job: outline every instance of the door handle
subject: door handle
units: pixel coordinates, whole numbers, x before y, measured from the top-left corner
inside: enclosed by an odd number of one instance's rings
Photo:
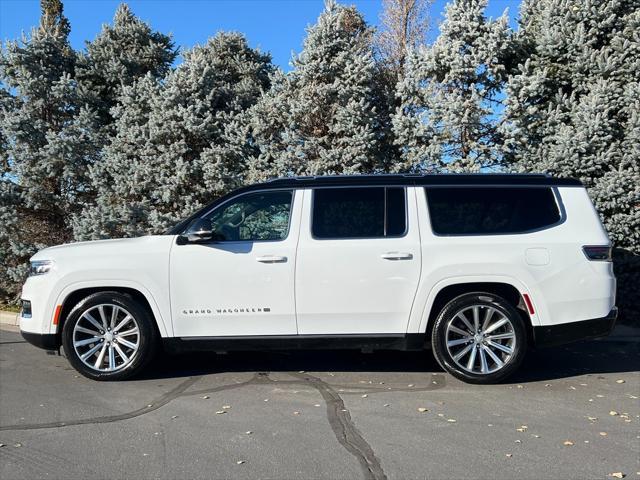
[[[382,258],[388,260],[409,260],[413,258],[413,256],[411,253],[401,252],[388,252],[381,255]]]
[[[265,256],[258,257],[255,259],[259,262],[264,263],[283,263],[287,261],[287,257],[285,256],[265,255]]]

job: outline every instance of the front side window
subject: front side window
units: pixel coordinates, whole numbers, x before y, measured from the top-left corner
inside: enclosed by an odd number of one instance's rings
[[[251,193],[238,197],[222,205],[203,218],[211,222],[214,240],[221,241],[266,241],[283,240],[288,236],[289,224],[293,191],[271,191]]]
[[[312,232],[314,238],[323,239],[360,238],[378,238],[403,236],[406,229],[406,200],[404,187],[366,187],[364,188],[328,188],[314,189],[313,196]]]
[[[551,188],[481,187],[455,187],[433,188],[426,187],[427,199],[433,233],[440,235],[483,235],[524,233],[547,227],[560,221],[561,217],[555,197]]]

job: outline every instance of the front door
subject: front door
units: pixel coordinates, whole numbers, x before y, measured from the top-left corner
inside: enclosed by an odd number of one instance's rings
[[[301,224],[296,274],[296,294],[298,330],[300,335],[389,334],[406,334],[410,314],[420,275],[421,253],[414,190],[401,187],[344,187],[340,188],[318,188],[305,191],[304,211]]]
[[[211,221],[214,234],[213,240],[205,243],[173,244],[170,258],[170,285],[172,318],[175,337],[218,336],[291,335],[297,334],[294,291],[294,273],[297,241],[303,194],[288,190],[266,190],[246,193],[233,198],[202,217]]]

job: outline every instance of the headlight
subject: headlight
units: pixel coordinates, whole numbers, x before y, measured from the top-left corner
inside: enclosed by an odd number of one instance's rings
[[[30,271],[29,275],[32,276],[45,274],[49,272],[53,266],[53,262],[49,260],[43,260],[39,261],[30,261]]]

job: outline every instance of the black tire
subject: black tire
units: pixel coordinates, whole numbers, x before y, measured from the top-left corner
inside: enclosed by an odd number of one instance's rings
[[[527,332],[525,322],[515,307],[499,296],[491,293],[476,292],[460,295],[446,304],[437,317],[432,329],[432,347],[435,357],[442,368],[455,377],[467,383],[482,384],[493,384],[503,381],[515,372],[519,367],[523,360],[527,350]],[[469,350],[467,355],[458,359],[473,362],[470,370],[466,369],[455,360],[447,345],[447,327],[461,311],[466,313],[465,309],[471,308],[473,313],[473,306],[480,306],[479,313],[494,309],[493,316],[496,310],[509,320],[511,326],[502,327],[508,329],[507,335],[512,333],[515,338],[512,344],[507,347],[513,351],[509,356],[500,358],[505,353],[494,348],[493,353],[497,352],[500,360],[507,359],[501,368],[490,358],[482,344],[475,346],[475,338],[460,345],[454,353],[457,354],[471,345],[471,349],[477,348],[476,352],[484,349],[482,356],[498,370],[488,373],[476,373],[472,371],[476,368],[481,369],[479,354]],[[481,333],[476,342],[482,342]],[[460,335],[459,339],[466,338]]]
[[[142,371],[153,358],[157,350],[158,336],[153,318],[141,304],[129,295],[111,291],[92,294],[82,300],[71,310],[64,323],[62,334],[62,344],[65,355],[72,366],[85,377],[95,380],[104,381],[112,381],[123,380],[133,377]],[[84,313],[100,305],[106,305],[108,309],[115,306],[129,313],[137,325],[139,333],[137,337],[137,351],[130,357],[130,361],[126,365],[122,357],[119,357],[124,366],[114,371],[104,371],[93,368],[85,364],[74,347],[74,329]],[[87,347],[93,347],[92,343]],[[87,335],[88,339],[92,335]]]

